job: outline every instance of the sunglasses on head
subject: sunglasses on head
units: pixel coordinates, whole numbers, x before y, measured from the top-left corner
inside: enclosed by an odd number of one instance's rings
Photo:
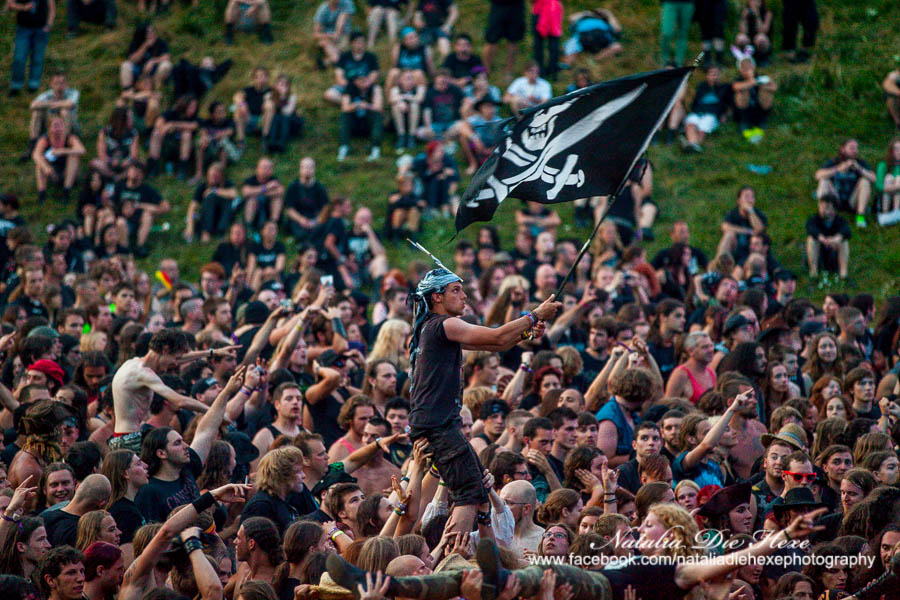
[[[791,476],[795,482],[812,482],[816,480],[817,476],[815,472],[806,473],[802,472],[793,472],[782,470],[783,474]]]

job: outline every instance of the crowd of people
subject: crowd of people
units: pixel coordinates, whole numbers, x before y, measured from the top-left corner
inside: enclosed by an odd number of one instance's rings
[[[564,237],[560,213],[545,204],[523,204],[515,213],[514,240],[489,224],[455,245],[448,269],[431,269],[424,256],[405,265],[390,264],[385,245],[421,233],[428,220],[455,212],[461,176],[456,155],[472,175],[499,141],[499,116],[520,113],[560,93],[592,84],[584,59],[610,60],[625,51],[617,16],[603,7],[565,16],[560,0],[535,0],[529,29],[524,0],[491,0],[483,19],[485,45],[478,54],[454,0],[369,0],[365,23],[352,0],[325,0],[314,12],[310,39],[335,83],[323,93],[340,124],[338,161],[351,160],[354,136],[367,139],[367,159],[377,163],[387,134],[401,157],[381,232],[373,208],[327,189],[318,179],[314,157],[302,157],[293,181],[278,181],[274,166],[305,126],[291,77],[258,65],[230,100],[214,89],[233,63],[176,59],[153,23],[137,25],[119,70],[119,99],[88,158],[78,92],[59,70],[30,104],[29,150],[41,203],[52,185],[78,197],[76,215],[51,225],[44,245],[13,194],[0,196],[0,359],[0,590],[44,600],[314,600],[328,598],[643,600],[661,597],[745,600],[838,600],[890,571],[900,544],[900,298],[830,292],[820,304],[796,294],[797,277],[776,257],[753,186],[739,187],[716,249],[693,246],[688,222],[671,225],[671,244],[650,258],[643,243],[658,235],[653,163],[639,160],[619,197],[576,202],[575,219],[585,227],[606,214],[589,252],[579,259],[580,240]],[[659,139],[698,153],[729,119],[750,143],[759,143],[776,102],[778,61],[808,62],[819,23],[815,0],[783,2],[781,55],[773,47],[774,16],[762,0],[747,0],[733,33],[736,79],[726,84],[725,0],[663,0],[661,10],[661,64],[684,62],[691,19],[700,20],[706,75],[693,91],[681,91]],[[851,212],[862,229],[873,209],[882,225],[900,222],[900,142],[894,140],[875,170],[859,156],[859,143],[848,138],[810,179],[818,208],[806,223],[809,274],[850,275]],[[192,281],[172,257],[142,270],[154,229],[173,204],[153,185],[168,174],[192,185],[184,239],[217,246]],[[57,16],[55,0],[9,1],[17,22],[10,95],[23,91],[40,92],[47,33]],[[223,16],[226,44],[243,43],[248,30],[273,43],[268,0],[229,0]],[[117,27],[115,0],[68,0],[66,20],[71,38],[83,23]],[[243,182],[227,177],[257,135],[264,155]],[[900,73],[883,81],[889,115],[900,124]],[[520,45],[530,31],[533,59],[516,78]],[[734,552],[749,560],[774,554],[786,560],[755,564],[716,560]],[[386,35],[390,62],[381,65],[373,50]],[[555,557],[584,569],[527,565]],[[170,10],[165,1],[139,4],[149,14]],[[645,565],[639,557],[696,558]],[[896,599],[894,583],[875,595]]]

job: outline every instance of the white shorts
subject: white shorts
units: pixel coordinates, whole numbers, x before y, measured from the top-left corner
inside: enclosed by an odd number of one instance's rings
[[[685,119],[685,124],[692,124],[705,134],[709,134],[713,132],[719,127],[719,119],[714,114],[705,114],[689,113]]]

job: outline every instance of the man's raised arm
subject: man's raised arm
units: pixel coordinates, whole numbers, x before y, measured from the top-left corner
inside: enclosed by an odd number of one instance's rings
[[[527,315],[505,324],[497,328],[490,328],[470,324],[458,318],[447,319],[443,324],[448,339],[462,344],[464,349],[473,350],[504,351],[511,348],[524,339],[523,334],[537,326],[539,321],[546,321],[552,318],[561,307],[561,303],[555,301],[555,293]]]

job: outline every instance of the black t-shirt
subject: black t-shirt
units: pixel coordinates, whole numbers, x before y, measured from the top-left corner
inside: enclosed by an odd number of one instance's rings
[[[208,186],[207,182],[202,182],[195,188],[194,197],[194,201],[201,205]],[[227,179],[222,185],[216,186],[216,188],[221,188],[225,189],[234,188],[234,183]],[[216,196],[216,192],[212,192],[211,196]],[[230,272],[230,269],[226,268],[226,272]],[[226,243],[222,245],[228,244]]]
[[[630,584],[635,590],[638,598],[665,598],[669,600],[678,600],[686,596],[691,590],[682,589],[676,585],[675,580],[676,564],[652,564],[648,565],[635,562],[621,568],[606,568],[598,571],[609,580],[613,594],[613,600],[625,600],[625,589]]]
[[[459,120],[460,116],[459,111],[465,94],[457,87],[451,84],[445,91],[439,91],[432,87],[427,90],[424,103],[424,107],[432,110],[432,121],[436,123],[449,124]]]
[[[308,404],[307,407],[312,418],[315,432],[323,437],[323,443],[327,449],[345,433],[337,423],[337,418],[343,403],[335,398],[336,393],[345,401],[349,398],[350,394],[345,388],[341,387],[336,390],[316,404]]]
[[[295,179],[289,185],[285,194],[285,208],[292,208],[308,219],[315,219],[321,210],[328,202],[328,196],[326,188],[320,182],[316,181],[311,185],[305,185],[301,183],[299,179]]]
[[[146,183],[141,183],[137,188],[129,188],[124,180],[116,185],[114,195],[116,206],[121,209],[122,203],[129,202],[136,205],[144,203],[158,205],[162,203],[162,198],[158,191]]]
[[[731,103],[732,91],[732,87],[727,84],[718,84],[711,86],[705,81],[698,85],[694,99],[691,108],[691,113],[704,114],[712,114],[719,118],[726,114]]]
[[[116,522],[117,526],[121,532],[120,543],[123,544],[132,543],[135,532],[146,523],[144,517],[134,502],[124,497],[118,500],[109,507],[109,512]]]
[[[462,356],[461,344],[448,339],[444,329],[444,322],[450,316],[428,313],[422,326],[419,340],[418,355],[412,377],[409,420],[411,428],[420,430],[436,428],[447,425],[459,419],[459,412],[461,408],[462,386],[461,376]]]
[[[422,13],[426,26],[430,28],[436,28],[442,26],[449,14],[450,7],[454,4],[454,0],[418,0],[417,10]]]
[[[249,518],[258,516],[268,518],[274,522],[278,528],[282,536],[290,524],[297,520],[299,513],[289,504],[285,501],[264,491],[257,491],[245,505],[241,514],[241,523]]]
[[[378,62],[376,57],[373,53],[366,51],[358,58],[354,57],[352,51],[348,50],[343,52],[340,56],[336,66],[342,70],[348,83],[357,77],[366,77],[371,73],[379,70]]]
[[[149,60],[169,53],[169,48],[166,42],[158,38],[144,53],[135,63],[137,66],[141,66]],[[128,49],[126,56],[130,57],[133,53],[137,51],[140,46],[143,45],[143,41],[133,40]]]
[[[345,88],[344,91],[344,95],[349,97],[350,103],[363,102],[372,104],[374,96],[375,86],[371,85],[365,88],[360,88],[351,80]]]
[[[705,270],[708,263],[708,259],[702,250],[694,246],[690,246],[691,252],[691,259],[688,265],[688,271],[691,275],[695,275]],[[652,260],[651,264],[657,271],[668,267],[671,261],[671,248],[664,248],[657,253]]]
[[[34,316],[48,318],[49,314],[45,306],[39,301],[23,295],[14,303],[17,305],[25,309],[25,310],[29,316]]]
[[[264,182],[260,181],[255,174],[248,177],[243,181],[242,185],[252,187],[259,187],[274,181],[278,181],[277,177],[272,177],[268,179]]]
[[[367,263],[373,255],[369,238],[365,233],[354,233],[351,226],[347,233],[347,252],[356,260],[357,264],[363,265]]]
[[[475,67],[482,66],[482,61],[479,56],[472,54],[466,59],[459,58],[456,53],[452,53],[444,59],[443,67],[450,70],[453,78],[457,79],[472,76],[472,71]]]
[[[342,255],[346,255],[347,230],[344,222],[342,218],[331,217],[323,225],[316,236],[320,250],[320,254],[319,259],[320,263],[319,267],[324,270],[329,271],[333,270],[337,266],[334,258],[324,247],[324,242],[328,235],[335,235],[335,246]]]
[[[227,274],[234,269],[235,265],[246,265],[247,247],[237,247],[226,241],[219,244],[213,256],[212,260],[221,264]]]
[[[251,247],[250,254],[256,256],[257,260],[257,267],[262,268],[275,267],[277,260],[279,254],[283,255],[286,251],[284,244],[277,240],[272,248],[268,249],[261,243],[254,243]]]
[[[850,168],[843,172],[836,172],[831,178],[838,196],[842,202],[847,203],[850,199],[861,175],[857,170]],[[827,169],[833,168],[839,165],[841,161],[837,159],[833,158],[825,162],[822,168]],[[865,161],[857,158],[856,161],[862,169],[870,171],[872,170],[871,166]]]
[[[290,492],[286,499],[287,503],[300,515],[305,515],[316,510],[318,507],[312,494],[308,488],[304,485],[302,492]]]
[[[211,137],[223,131],[226,131],[230,129],[233,131],[235,130],[235,124],[233,120],[228,117],[221,122],[217,122],[210,119],[202,121],[202,128],[208,132]]]
[[[79,517],[59,509],[44,512],[43,519],[48,539],[54,547],[65,545],[75,546],[77,538],[77,528]]]
[[[49,4],[48,0],[35,0],[33,9],[29,11],[16,11],[16,21],[18,26],[35,29],[42,28],[47,25],[49,13]]]
[[[603,368],[605,365],[608,359],[597,359],[586,351],[580,353],[583,363],[582,374],[587,382],[592,382]]]
[[[161,522],[165,521],[172,509],[178,506],[191,502],[199,497],[200,493],[196,481],[203,468],[203,462],[193,449],[189,449],[190,461],[183,468],[178,479],[171,481],[165,481],[152,477],[147,484],[140,488],[135,499],[135,504],[147,522]]]
[[[267,87],[262,90],[258,90],[253,86],[244,87],[244,99],[247,104],[250,114],[256,116],[260,116],[262,113],[265,96],[271,91],[271,88]]]
[[[178,122],[199,123],[199,118],[195,115],[191,117],[184,116],[178,111],[174,109],[170,109],[163,112],[162,116],[165,121],[170,123],[173,122]]]
[[[641,486],[639,475],[637,460],[638,459],[634,458],[622,464],[617,468],[618,478],[618,485],[635,495]]]
[[[660,345],[651,342],[647,344],[648,350],[656,361],[662,376],[665,383],[676,365],[676,360],[674,344],[666,346]]]
[[[831,219],[826,222],[818,213],[808,218],[806,225],[806,231],[809,236],[816,238],[820,235],[829,237],[840,234],[844,240],[849,240],[851,236],[851,230],[847,221],[840,215],[836,215]]]

